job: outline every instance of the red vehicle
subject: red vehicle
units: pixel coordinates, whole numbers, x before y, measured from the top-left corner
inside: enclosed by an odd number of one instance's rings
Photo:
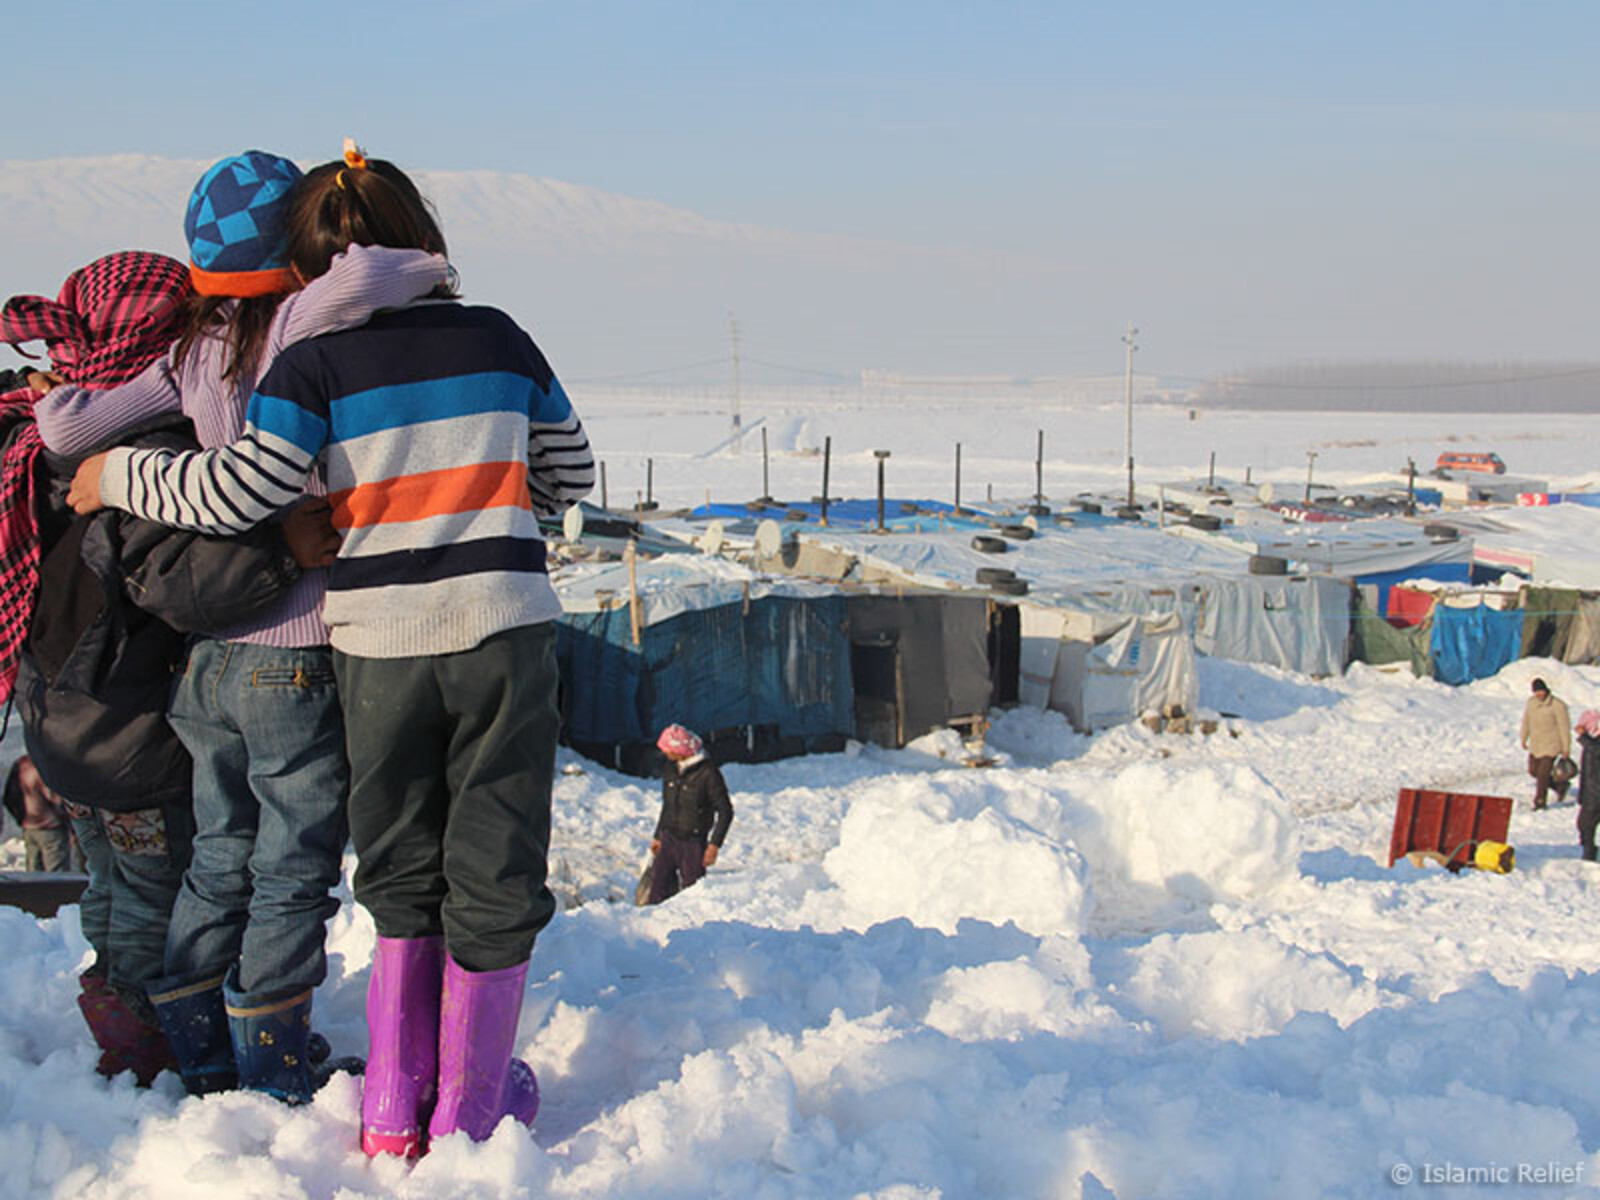
[[[1439,455],[1434,468],[1435,472],[1458,471],[1504,474],[1506,469],[1503,460],[1495,453],[1444,452]]]

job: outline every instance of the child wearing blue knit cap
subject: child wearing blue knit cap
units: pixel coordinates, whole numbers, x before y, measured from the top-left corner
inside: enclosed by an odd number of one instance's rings
[[[307,1101],[314,1085],[307,1054],[311,992],[326,978],[325,923],[339,908],[330,893],[340,877],[347,827],[348,765],[323,605],[327,571],[308,568],[283,600],[257,620],[194,643],[171,701],[168,720],[194,758],[195,854],[176,903],[166,945],[165,975],[148,989],[189,1091],[199,1095],[240,1085],[293,1102]],[[196,300],[185,330],[170,352],[134,381],[106,392],[57,386],[35,406],[40,432],[50,449],[74,455],[100,448],[118,431],[176,409],[192,419],[202,447],[226,446],[239,436],[254,386],[282,350],[307,338],[361,325],[379,310],[407,305],[447,281],[446,258],[419,250],[351,246],[303,290],[287,256],[287,221],[301,171],[287,158],[254,149],[220,160],[202,175],[189,198],[184,223]],[[323,480],[314,475],[305,491],[325,507]],[[323,546],[329,559],[337,542],[329,527]]]

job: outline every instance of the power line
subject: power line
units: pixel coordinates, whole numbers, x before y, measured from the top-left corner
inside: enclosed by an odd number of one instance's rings
[[[729,361],[726,355],[716,358],[692,363],[607,375],[575,377],[565,380],[572,383],[590,383],[613,382],[724,365]]]
[[[1216,376],[1206,378],[1154,371],[1148,373],[1160,379],[1208,385],[1220,388],[1232,387],[1300,391],[1422,391],[1548,381],[1600,374],[1600,365],[1542,373],[1420,383],[1375,383],[1355,384],[1327,383],[1299,383]]]

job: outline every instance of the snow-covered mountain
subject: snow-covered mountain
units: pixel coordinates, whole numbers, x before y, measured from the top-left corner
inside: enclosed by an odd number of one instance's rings
[[[811,369],[852,371],[861,364],[946,369],[960,367],[950,333],[993,321],[1010,322],[1023,310],[1016,285],[1041,275],[1032,262],[962,250],[775,229],[707,217],[660,203],[554,180],[498,171],[415,171],[418,184],[436,205],[468,298],[504,306],[534,331],[561,371],[599,376],[639,371],[726,355],[729,313],[739,316],[754,359],[775,359]],[[0,162],[0,284],[6,292],[53,292],[68,271],[106,252],[135,246],[183,256],[182,213],[191,188],[209,161],[131,155]]]

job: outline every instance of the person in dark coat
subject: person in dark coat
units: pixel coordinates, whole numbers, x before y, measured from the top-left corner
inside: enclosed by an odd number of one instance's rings
[[[656,744],[668,760],[664,771],[662,807],[650,848],[654,857],[648,904],[657,904],[698,881],[717,859],[735,814],[720,770],[707,756],[700,737],[677,723],[663,730]]]
[[[1596,830],[1600,823],[1600,711],[1586,710],[1577,721],[1578,739],[1581,749],[1580,773],[1578,779],[1578,812],[1576,822],[1584,861],[1597,861]]]
[[[27,387],[0,396],[0,575],[0,698],[15,700],[28,757],[60,804],[86,860],[89,882],[80,902],[80,923],[96,959],[80,977],[79,1008],[101,1052],[97,1069],[107,1076],[129,1069],[143,1085],[173,1061],[146,994],[146,983],[162,971],[167,924],[190,854],[193,830],[190,757],[165,719],[172,681],[185,659],[186,635],[250,617],[281,595],[301,572],[282,526],[247,540],[200,537],[113,511],[80,518],[66,501],[78,462],[45,449],[32,413],[38,387],[32,373]],[[189,290],[186,267],[162,255],[119,251],[70,275],[58,299],[14,295],[0,310],[0,339],[13,345],[43,340],[51,357],[52,376],[98,392],[134,377],[167,349]],[[125,444],[178,449],[196,445],[187,419],[167,415],[119,437]]]

